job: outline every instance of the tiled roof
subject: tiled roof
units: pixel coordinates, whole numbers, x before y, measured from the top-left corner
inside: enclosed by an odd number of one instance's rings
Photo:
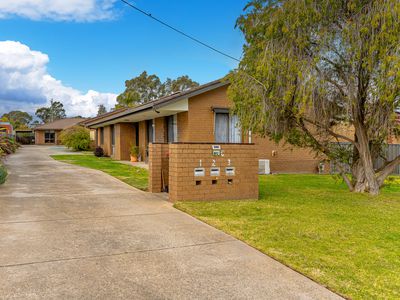
[[[86,120],[85,118],[75,117],[77,118],[67,118],[61,119],[35,127],[34,130],[62,130],[79,124]]]

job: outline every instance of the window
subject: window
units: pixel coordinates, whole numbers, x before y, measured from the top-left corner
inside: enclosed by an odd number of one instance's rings
[[[115,144],[115,129],[114,125],[109,126],[112,128],[110,128],[111,130],[111,145],[114,146]]]
[[[147,129],[147,137],[148,143],[153,143],[154,141],[154,129],[153,120],[148,120],[146,121]]]
[[[45,131],[45,143],[55,143],[55,131],[51,130],[47,131]]]
[[[104,144],[104,129],[102,126],[100,129],[100,143],[101,145]]]
[[[178,141],[177,132],[177,115],[172,115],[174,116],[168,116],[167,119],[167,133],[168,131],[167,138],[167,142],[169,143]]]
[[[215,111],[215,141],[222,143],[241,143],[241,131],[239,125],[238,117],[235,115],[229,115],[229,112]]]

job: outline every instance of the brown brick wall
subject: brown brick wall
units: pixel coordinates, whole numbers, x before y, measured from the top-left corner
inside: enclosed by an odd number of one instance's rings
[[[259,159],[270,159],[270,168],[272,173],[314,173],[318,172],[318,164],[324,157],[315,157],[315,154],[308,149],[300,148],[295,148],[291,149],[289,145],[285,145],[282,143],[277,144],[273,141],[266,138],[254,137],[252,138],[256,146],[256,152]]]
[[[182,112],[177,114],[177,118],[178,136],[178,142],[188,142],[190,141],[189,136],[188,115],[188,112]]]
[[[166,133],[167,135],[167,131],[166,120],[164,117],[162,117],[154,119],[155,131],[155,143],[162,143],[166,142],[167,138]]]
[[[198,200],[211,200],[258,199],[258,162],[254,145],[246,144],[222,144],[221,147],[224,152],[224,156],[212,156],[211,144],[169,144],[169,196],[171,201]],[[206,172],[204,177],[194,177],[194,169],[200,165],[200,161]],[[235,167],[236,176],[225,176],[225,168],[228,164],[229,159],[232,167]],[[220,176],[214,178],[210,174],[210,168],[215,160],[215,166],[220,168]],[[216,184],[212,184],[212,180],[216,180]],[[232,180],[231,184],[228,183],[228,179]],[[198,186],[195,181],[201,182]]]
[[[50,145],[52,144],[45,143],[45,131],[43,130],[35,130],[35,144],[38,145]],[[60,139],[59,141],[59,136],[61,132],[60,130],[56,130],[55,133],[55,144],[61,144]]]
[[[191,98],[190,97],[189,103],[187,137],[188,138],[185,142],[214,142],[214,113],[212,109],[213,107],[224,108],[228,108],[232,106],[231,101],[227,98],[226,87],[222,87]],[[180,126],[179,121],[177,126]]]
[[[168,186],[169,162],[169,144],[151,143],[149,146],[149,191],[153,193],[158,193],[163,191],[163,186]]]
[[[215,140],[214,135],[214,116],[213,107],[224,108],[228,108],[232,107],[232,103],[227,96],[227,87],[222,87],[212,91],[199,95],[189,99],[189,109],[186,119],[178,116],[178,130],[179,142],[212,142]],[[317,167],[320,159],[315,157],[308,149],[301,149],[297,148],[292,150],[282,144],[277,145],[272,141],[267,138],[258,138],[253,135],[252,142],[255,143],[255,150],[259,159],[270,159],[270,167],[272,172],[277,173],[295,173],[299,172],[304,173],[312,173],[317,172]],[[242,142],[249,142],[247,134],[243,134]],[[277,156],[272,157],[272,150],[277,151]]]

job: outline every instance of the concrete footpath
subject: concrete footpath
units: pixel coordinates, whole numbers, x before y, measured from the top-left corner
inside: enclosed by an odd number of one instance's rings
[[[101,172],[58,162],[51,159],[48,154],[63,152],[61,147],[35,146],[26,146],[7,159],[6,164],[9,171],[8,181],[0,188],[0,299],[27,299],[114,299],[118,298],[133,299],[340,299],[339,296],[232,237],[199,221],[175,209],[161,196],[139,191]]]

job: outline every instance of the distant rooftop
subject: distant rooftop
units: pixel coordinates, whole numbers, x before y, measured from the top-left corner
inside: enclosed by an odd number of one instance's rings
[[[66,118],[57,120],[53,122],[48,123],[41,125],[39,125],[33,129],[36,130],[62,130],[73,126],[78,125],[86,120],[85,118],[76,117],[74,118]]]

